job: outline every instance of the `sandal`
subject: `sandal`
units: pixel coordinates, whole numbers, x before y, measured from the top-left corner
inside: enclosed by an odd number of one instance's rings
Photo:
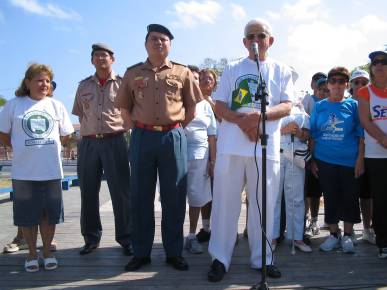
[[[47,270],[53,270],[57,268],[58,266],[58,262],[56,258],[54,257],[50,257],[48,258],[43,258],[44,264],[44,269]]]
[[[24,269],[25,267],[26,272],[30,272],[30,273],[39,271],[39,266],[38,259],[34,259],[32,260],[28,260],[30,261],[26,260],[25,262]]]

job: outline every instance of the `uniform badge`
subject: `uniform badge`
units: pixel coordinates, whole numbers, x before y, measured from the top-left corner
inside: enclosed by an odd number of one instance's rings
[[[148,86],[148,82],[149,78],[148,77],[138,76],[134,78],[134,82],[136,87],[140,89],[146,88]]]

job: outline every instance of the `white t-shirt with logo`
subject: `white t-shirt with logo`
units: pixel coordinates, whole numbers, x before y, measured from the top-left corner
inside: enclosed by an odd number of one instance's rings
[[[231,110],[238,112],[245,112],[260,111],[260,101],[255,101],[254,96],[257,90],[258,84],[258,75],[256,62],[248,58],[245,58],[234,63],[229,64],[225,69],[223,73],[218,87],[214,96],[214,100],[226,103]],[[272,107],[286,101],[293,101],[294,95],[294,90],[290,68],[268,57],[267,61],[259,62],[263,78],[267,84],[268,100],[268,108]],[[236,124],[223,120],[220,125],[218,131],[217,152],[220,154],[226,154],[250,157],[254,157],[254,152],[255,142],[251,142],[243,132]],[[267,158],[271,160],[280,160],[280,120],[271,120],[266,122],[266,133],[269,135],[267,149]],[[259,140],[256,155],[261,156],[261,146]]]
[[[60,154],[61,150],[60,136],[65,136],[75,132],[68,114],[62,103],[50,97],[46,97],[41,100],[35,100],[28,97],[16,97],[6,103],[3,109],[0,113],[0,132],[10,134],[13,153],[12,166],[12,170],[11,174],[13,179],[41,181],[46,180],[59,179],[63,178],[63,173]]]
[[[188,156],[188,160],[201,159],[207,158],[209,145],[208,142],[208,136],[216,135],[216,120],[213,112],[211,106],[207,100],[203,100],[196,104],[195,117],[184,129],[187,138]]]

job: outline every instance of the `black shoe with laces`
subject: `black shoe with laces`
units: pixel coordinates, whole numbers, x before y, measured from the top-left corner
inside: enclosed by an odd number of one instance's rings
[[[200,233],[196,234],[197,240],[201,243],[208,242],[210,240],[211,232],[209,232],[205,231],[203,228],[198,232]]]
[[[208,280],[211,282],[218,282],[222,280],[225,274],[225,267],[219,260],[215,259],[212,264],[211,266],[211,270],[208,273]]]

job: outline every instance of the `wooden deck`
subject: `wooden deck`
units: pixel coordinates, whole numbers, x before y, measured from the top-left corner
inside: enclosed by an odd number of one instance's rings
[[[239,242],[235,249],[230,271],[220,283],[209,283],[206,277],[210,262],[210,258],[207,252],[198,256],[184,252],[191,269],[186,272],[179,272],[166,265],[160,234],[160,215],[159,206],[157,213],[155,242],[152,254],[152,264],[144,267],[138,272],[124,272],[124,266],[130,258],[122,255],[121,249],[114,241],[114,222],[106,185],[104,183],[101,194],[101,213],[104,230],[100,248],[91,254],[84,256],[78,255],[79,247],[83,245],[79,224],[80,199],[79,188],[73,187],[68,191],[64,191],[65,211],[65,223],[58,226],[55,238],[58,242],[58,252],[56,253],[60,266],[57,270],[49,272],[42,269],[37,273],[26,273],[23,267],[26,251],[17,253],[0,255],[0,289],[164,289],[248,289],[261,279],[259,273],[249,268],[249,258],[248,242],[240,235]],[[322,231],[321,235],[313,239],[313,254],[298,253],[291,255],[289,244],[282,243],[276,253],[276,263],[284,276],[280,279],[268,279],[270,289],[387,289],[387,260],[378,259],[375,247],[365,243],[360,240],[354,255],[345,254],[340,251],[325,253],[318,251],[318,246],[327,234],[327,231]],[[4,245],[12,239],[16,231],[12,224],[12,203],[6,200],[0,200],[0,244]],[[243,209],[238,231],[242,233],[244,226],[245,212]],[[360,236],[361,228],[357,227],[355,232]],[[186,233],[188,229],[188,219],[186,218]]]

